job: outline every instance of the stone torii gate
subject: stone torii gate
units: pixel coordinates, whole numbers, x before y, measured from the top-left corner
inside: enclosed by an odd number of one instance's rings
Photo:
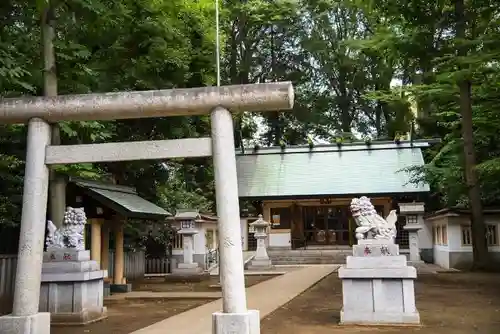
[[[214,314],[213,333],[218,334],[226,333],[255,334],[260,332],[259,311],[247,310],[242,253],[233,123],[231,112],[288,110],[293,107],[294,91],[290,82],[199,88],[117,93],[0,99],[0,124],[28,123],[27,146],[20,238],[12,314],[0,318],[0,333],[19,334],[50,334],[50,313],[38,313],[48,191],[49,165],[91,162],[103,162],[213,156],[215,176],[217,210],[219,221],[220,268],[223,302],[223,312]],[[50,145],[51,129],[49,123],[72,121],[107,120],[200,115],[211,113],[211,137],[153,141],[54,146]]]

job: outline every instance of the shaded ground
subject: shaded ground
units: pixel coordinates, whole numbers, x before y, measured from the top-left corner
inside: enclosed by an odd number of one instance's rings
[[[134,298],[132,299],[122,299],[106,300],[105,304],[108,308],[108,319],[87,326],[77,327],[52,327],[51,334],[127,334],[183,312],[214,300],[215,299],[166,299]],[[159,277],[147,279],[134,284],[134,291],[171,292],[215,292],[220,291],[220,287],[209,287],[220,282],[217,276],[201,282],[191,282],[183,283],[165,282],[164,278]],[[257,276],[245,276],[245,282],[247,287],[251,286],[272,278],[277,275],[259,275]]]
[[[488,334],[500,333],[500,274],[452,273],[433,275],[421,275],[416,283],[417,305],[424,326],[420,328],[346,327],[336,325],[339,321],[339,313],[342,306],[342,297],[341,282],[337,277],[337,273],[333,273],[305,292],[268,316],[262,322],[262,334],[296,334],[353,333],[409,333],[432,334],[469,334],[473,333]]]
[[[212,287],[213,285],[217,285],[219,282],[219,276],[210,276],[210,279],[200,282],[165,282],[164,278],[160,277],[150,278],[144,280],[133,285],[133,291],[142,291],[165,292],[214,292],[221,291],[221,287]],[[245,282],[246,288],[275,277],[277,275],[256,275],[254,276],[245,276]]]
[[[167,318],[204,304],[213,300],[163,300],[159,299],[155,300],[143,300],[137,299],[127,300],[122,300],[108,301],[105,303],[108,308],[108,318],[102,321],[87,326],[55,327],[51,327],[51,334],[127,334]]]

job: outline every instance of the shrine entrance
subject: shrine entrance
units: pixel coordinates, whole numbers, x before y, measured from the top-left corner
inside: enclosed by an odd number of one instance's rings
[[[351,221],[349,208],[346,204],[342,206],[318,206],[304,207],[303,213],[304,231],[306,240],[308,245],[350,245],[352,236],[354,235],[354,230]]]
[[[303,210],[304,236],[308,245],[325,245],[352,246],[355,242],[355,233],[356,223],[352,220],[352,216],[348,205],[337,205],[327,206],[323,205],[321,206],[305,206]],[[379,206],[376,208],[379,213],[383,215],[383,207]]]

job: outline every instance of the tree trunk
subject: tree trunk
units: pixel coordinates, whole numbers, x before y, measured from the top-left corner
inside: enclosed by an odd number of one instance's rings
[[[481,196],[476,168],[476,161],[473,132],[472,102],[471,99],[471,81],[467,78],[463,78],[457,83],[459,88],[460,96],[460,105],[462,133],[464,144],[464,167],[466,184],[468,189],[468,194],[471,211],[471,224],[473,251],[473,269],[480,270],[485,270],[489,268],[489,257],[488,248],[486,240],[486,229],[482,209]],[[466,39],[466,20],[464,0],[457,0],[455,3],[456,27],[456,38],[462,40]],[[462,57],[467,56],[468,52],[467,47],[459,46],[457,54]]]
[[[55,24],[54,9],[51,2],[48,0],[46,5],[42,12],[41,24],[44,66],[44,96],[52,97],[57,95],[58,90],[54,46],[53,42],[55,38],[54,25]],[[50,173],[49,198],[49,205],[50,218],[57,227],[62,225],[66,203],[65,192],[66,185],[64,178],[57,175],[55,171],[51,168]],[[59,125],[55,124],[52,127],[52,134],[51,145],[61,145]]]

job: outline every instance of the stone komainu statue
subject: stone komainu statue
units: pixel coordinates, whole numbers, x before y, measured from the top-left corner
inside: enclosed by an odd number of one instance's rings
[[[61,228],[57,229],[55,225],[49,219],[48,224],[48,233],[46,239],[47,250],[69,248],[77,250],[85,250],[84,233],[85,225],[87,222],[86,216],[84,208],[77,208],[67,207]]]
[[[370,239],[389,240],[394,241],[397,232],[396,227],[397,217],[396,210],[392,210],[389,214],[386,219],[382,218],[376,211],[369,198],[364,196],[352,199],[350,207],[354,220],[358,226],[355,231],[357,239]]]

